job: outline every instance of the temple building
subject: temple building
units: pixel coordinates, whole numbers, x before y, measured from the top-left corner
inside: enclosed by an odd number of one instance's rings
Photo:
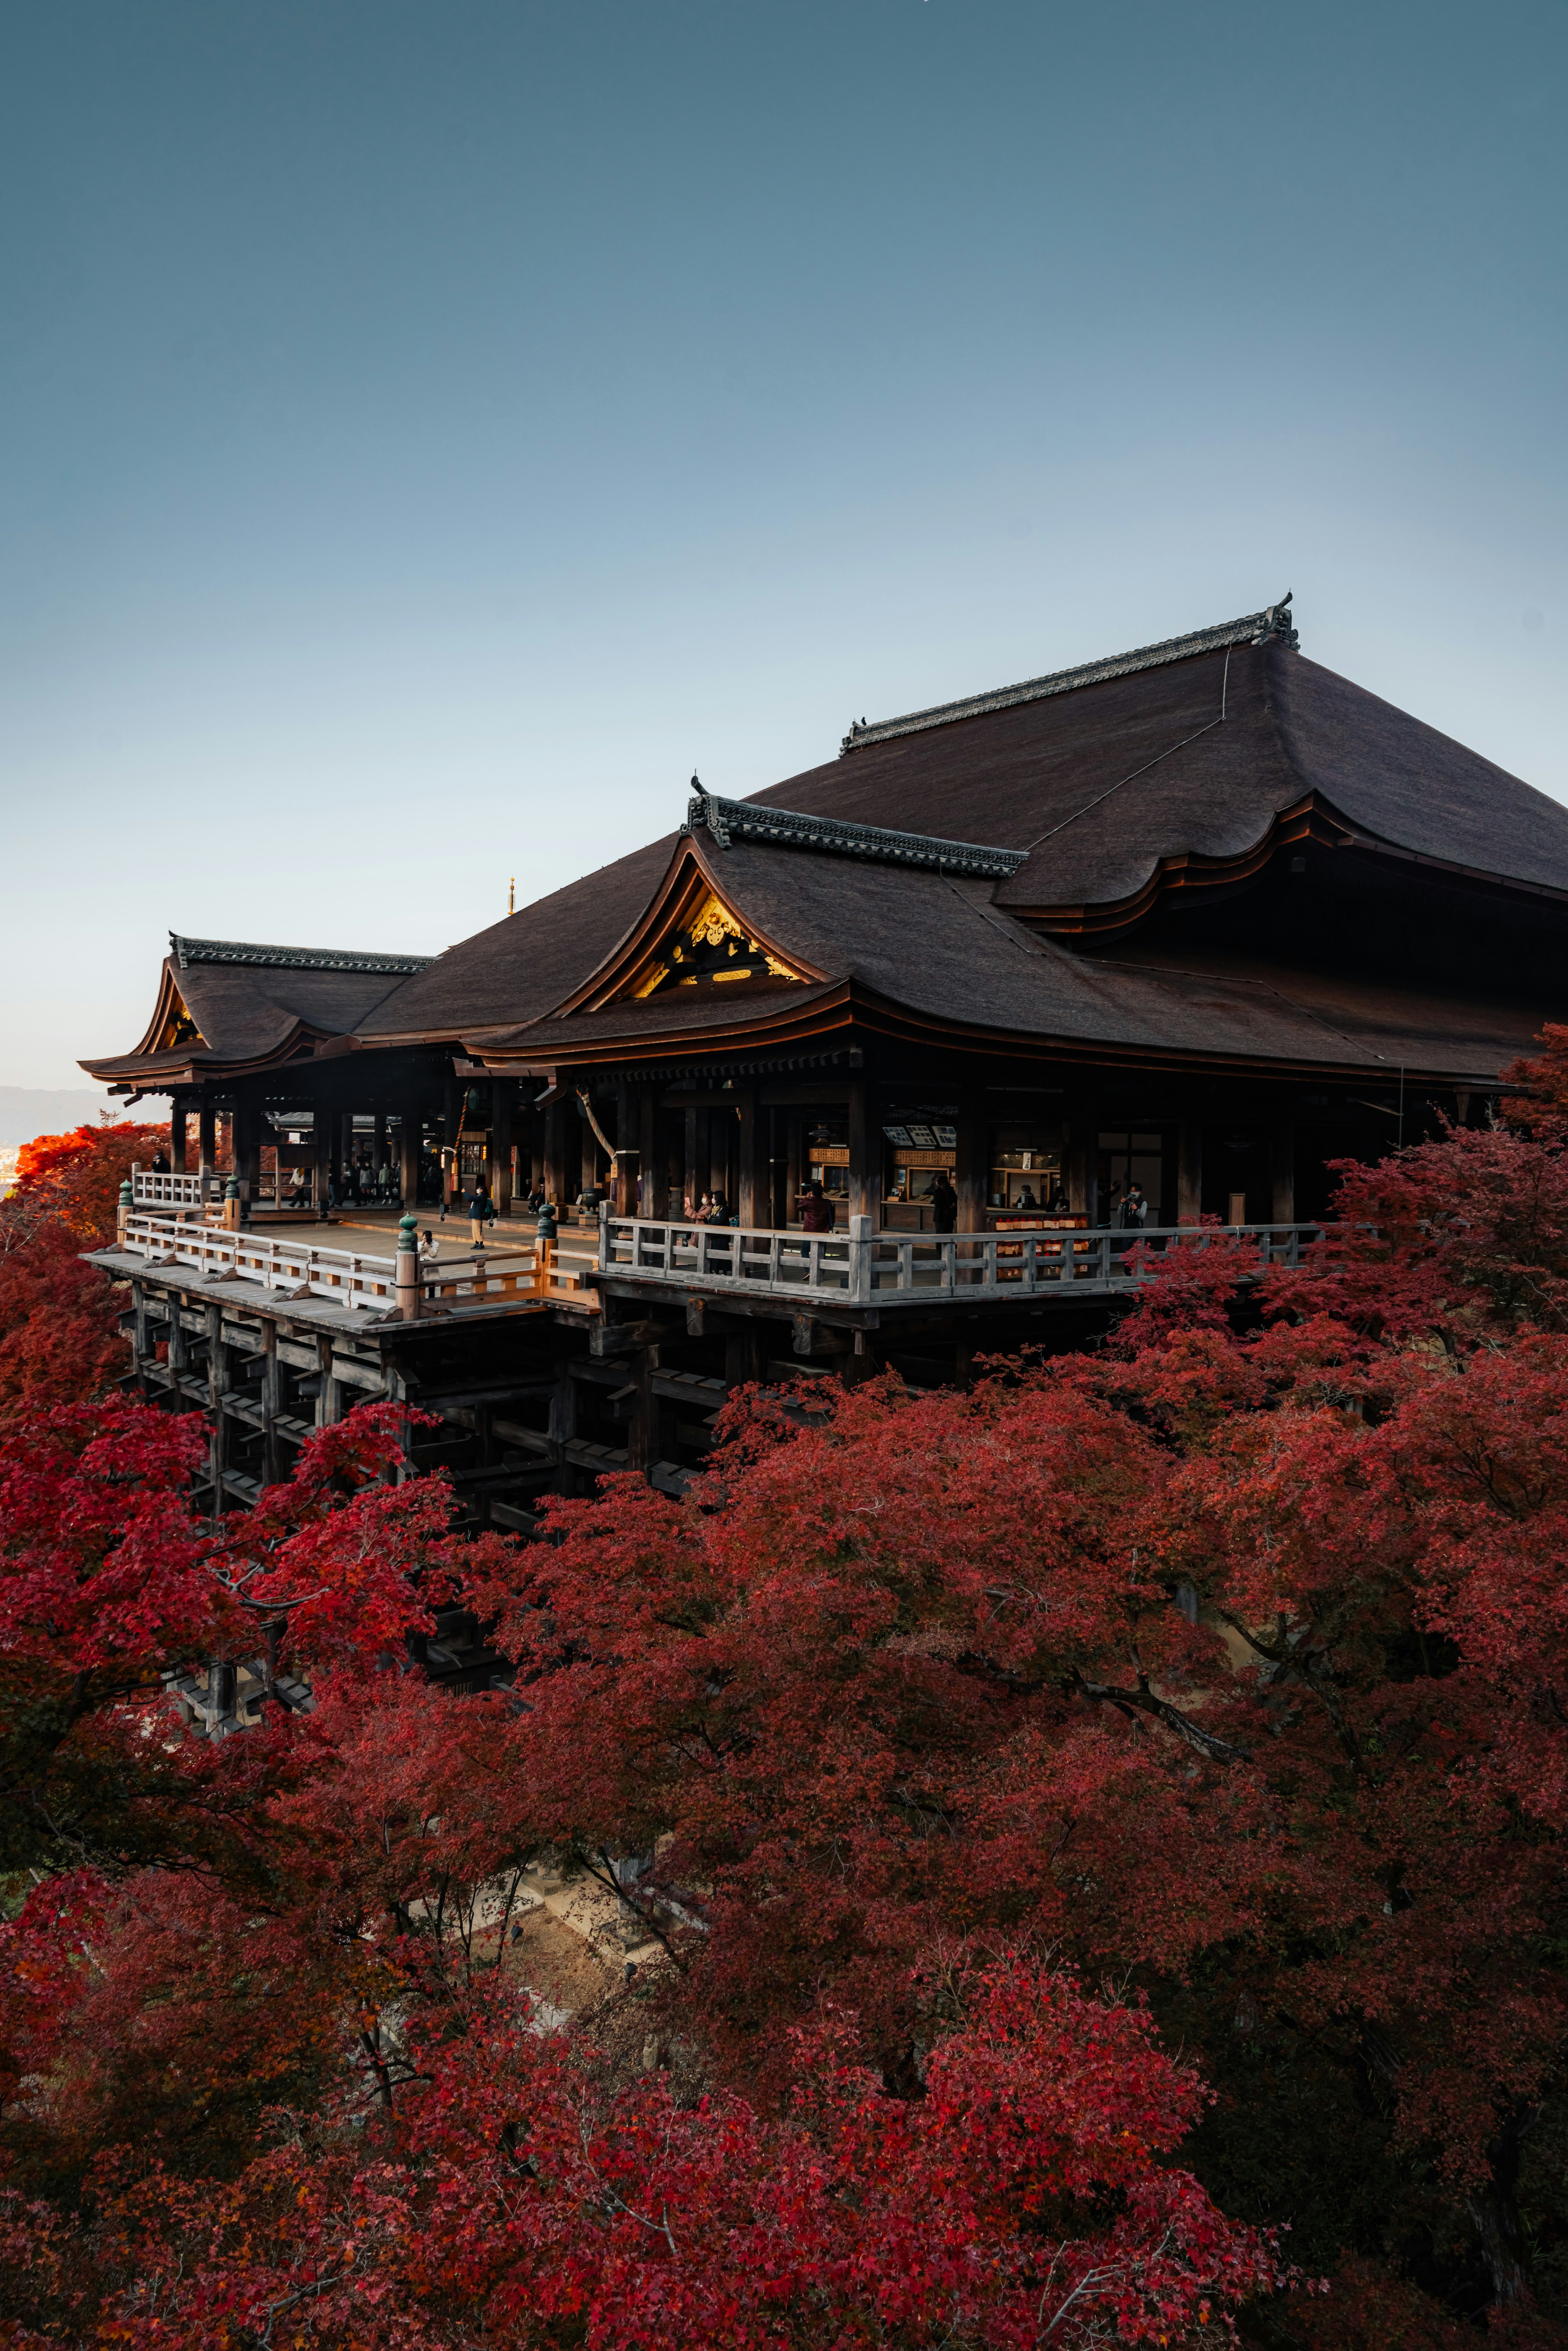
[[[1103,1301],[1121,1276],[1093,1235],[1222,1226],[1284,1234],[1324,1215],[1337,1157],[1374,1157],[1448,1119],[1485,1119],[1503,1070],[1563,1008],[1568,923],[1568,809],[1302,654],[1287,600],[1239,620],[1089,664],[850,729],[832,758],[743,799],[693,780],[667,833],[434,958],[172,937],[146,1032],[131,1050],[82,1065],[126,1097],[171,1100],[173,1176],[209,1178],[227,1160],[249,1222],[345,1202],[367,1165],[397,1210],[487,1185],[506,1232],[521,1195],[585,1205],[597,1232],[576,1301],[444,1314],[428,1324],[360,1322],[377,1363],[441,1353],[445,1394],[506,1386],[497,1364],[526,1353],[548,1443],[522,1481],[563,1470],[569,1441],[677,1476],[695,1450],[648,1414],[649,1379],[706,1381],[708,1397],[777,1361],[906,1364],[912,1376],[953,1377],[975,1345],[1014,1344]],[[596,1438],[567,1437],[561,1351],[623,1394]],[[800,1284],[799,1242],[804,1222],[871,1253],[863,1278],[819,1247]],[[193,1297],[187,1267],[144,1269],[137,1299]],[[706,1194],[720,1207],[699,1248],[688,1228]]]

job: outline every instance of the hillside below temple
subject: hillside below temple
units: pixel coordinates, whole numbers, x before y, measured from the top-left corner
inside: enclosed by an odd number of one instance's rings
[[[973,1350],[1082,1335],[1127,1289],[1128,1194],[1154,1246],[1208,1217],[1251,1229],[1261,1257],[1288,1255],[1328,1203],[1333,1159],[1378,1156],[1446,1116],[1483,1120],[1503,1068],[1563,1010],[1568,944],[1568,810],[1301,654],[1286,601],[1165,643],[850,730],[835,758],[744,799],[694,786],[672,831],[434,958],[173,937],[140,1044],[83,1068],[126,1096],[172,1099],[175,1166],[160,1189],[143,1180],[122,1245],[98,1260],[131,1282],[138,1371],[150,1391],[213,1415],[214,1508],[278,1473],[301,1433],[369,1393],[428,1404],[476,1522],[529,1525],[531,1497],[627,1464],[678,1489],[731,1384],[813,1366],[853,1375],[890,1361],[916,1382],[964,1376]],[[502,1218],[486,1281],[458,1282],[453,1263],[398,1294],[392,1269],[399,1207],[464,1194],[484,1174]],[[564,1211],[553,1264],[538,1259],[520,1197],[543,1189]],[[214,1234],[219,1156],[231,1159],[240,1202]],[[283,1213],[316,1214],[329,1196],[337,1222],[307,1242]],[[802,1199],[820,1186],[831,1231],[802,1230]],[[692,1221],[703,1194],[723,1196],[721,1225]]]

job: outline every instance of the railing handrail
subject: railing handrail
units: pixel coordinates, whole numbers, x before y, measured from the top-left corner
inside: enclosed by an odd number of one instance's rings
[[[816,1235],[798,1229],[700,1225],[691,1218],[653,1219],[612,1215],[606,1207],[601,1219],[600,1271],[690,1289],[734,1290],[850,1304],[946,1293],[967,1299],[1079,1290],[1130,1290],[1153,1278],[1150,1267],[1125,1262],[1140,1247],[1161,1258],[1173,1247],[1239,1246],[1270,1263],[1298,1263],[1304,1238],[1322,1233],[1322,1222],[1281,1219],[1234,1226],[1193,1225],[1124,1228],[1052,1226],[940,1235],[873,1229],[870,1217],[852,1217],[848,1228]]]
[[[131,1210],[120,1246],[155,1263],[184,1263],[199,1270],[234,1271],[270,1290],[298,1284],[313,1295],[344,1306],[391,1308],[396,1301],[397,1259],[303,1239],[190,1223]],[[471,1257],[421,1261],[417,1283],[423,1296],[498,1290],[514,1291],[523,1276],[532,1284],[538,1255],[531,1247],[481,1251]]]

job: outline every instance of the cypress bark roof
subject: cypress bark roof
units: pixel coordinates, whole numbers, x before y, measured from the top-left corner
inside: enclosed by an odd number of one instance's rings
[[[1401,862],[1422,861],[1524,893],[1542,920],[1561,896],[1568,946],[1568,810],[1471,751],[1301,654],[1282,606],[1238,622],[858,730],[844,755],[737,802],[702,794],[686,826],[538,901],[431,961],[185,941],[164,975],[202,1032],[186,1062],[236,1066],[286,1059],[313,1040],[352,1032],[366,1046],[429,1042],[560,1059],[642,1040],[781,1032],[802,1021],[849,1019],[849,1005],[898,1008],[911,1033],[1049,1039],[1075,1048],[1353,1067],[1391,1063],[1465,1079],[1491,1077],[1563,1004],[1485,1006],[1449,993],[1269,969],[1210,951],[1182,963],[1135,951],[1090,957],[1059,945],[1095,908],[1121,925],[1189,859],[1243,874],[1281,825],[1322,821],[1324,837]],[[717,894],[810,983],[757,983],[620,1005],[610,984],[682,858],[695,861]],[[84,1065],[97,1077],[168,1074],[179,1064],[157,1018],[135,1054]]]

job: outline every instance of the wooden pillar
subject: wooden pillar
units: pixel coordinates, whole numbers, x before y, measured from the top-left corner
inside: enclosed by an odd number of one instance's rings
[[[488,1188],[498,1218],[510,1216],[512,1198],[512,1113],[516,1081],[507,1078],[496,1078],[491,1081],[491,1110],[488,1153]]]
[[[599,1181],[599,1146],[591,1123],[584,1113],[580,1101],[574,1106],[578,1115],[580,1147],[580,1188],[585,1190],[591,1186],[597,1188]]]
[[[558,1096],[548,1107],[544,1114],[545,1131],[545,1156],[544,1188],[550,1201],[563,1208],[566,1198],[566,1140],[568,1117],[572,1114],[565,1099]]]
[[[256,1098],[239,1095],[232,1114],[232,1170],[239,1183],[241,1201],[254,1201],[260,1196],[261,1124],[260,1103]]]
[[[200,1102],[198,1112],[198,1173],[204,1183],[216,1173],[215,1111],[211,1102],[204,1097]]]
[[[639,1153],[638,1212],[643,1217],[662,1220],[668,1215],[668,1192],[666,1169],[658,1155],[659,1136],[658,1088],[644,1081],[637,1091],[637,1106]]]
[[[1179,1224],[1197,1224],[1201,1218],[1203,1180],[1201,1121],[1185,1116],[1178,1125],[1177,1197],[1177,1220]]]
[[[1072,1213],[1084,1215],[1092,1228],[1100,1221],[1099,1182],[1099,1138],[1100,1107],[1097,1094],[1086,1089],[1074,1089],[1066,1094],[1064,1109],[1064,1158],[1067,1188]]]
[[[986,1097],[978,1089],[965,1090],[960,1096],[956,1155],[955,1185],[958,1201],[955,1228],[960,1232],[985,1232],[989,1145]]]
[[[563,1448],[576,1435],[577,1385],[571,1377],[569,1360],[563,1353],[557,1362],[554,1390],[549,1405],[549,1433],[555,1462],[555,1486],[558,1492],[569,1496],[573,1490],[573,1471]]]
[[[636,1095],[631,1081],[622,1078],[616,1081],[616,1113],[614,1136],[618,1154],[612,1164],[612,1203],[615,1215],[632,1217],[639,1213],[639,1171],[642,1164],[641,1139],[636,1114]]]
[[[171,1117],[171,1166],[173,1173],[187,1174],[187,1101],[183,1097],[177,1097],[172,1105]]]
[[[851,1081],[848,1109],[849,1185],[848,1212],[851,1217],[862,1216],[872,1217],[873,1229],[881,1224],[879,1167],[873,1165],[873,1150],[868,1120],[867,1087],[864,1076],[857,1073]],[[879,1164],[881,1154],[874,1154]]]
[[[634,1350],[630,1366],[632,1382],[636,1391],[627,1431],[627,1469],[645,1474],[655,1456],[656,1434],[656,1411],[652,1387],[652,1375],[656,1351],[645,1346]]]
[[[787,1197],[783,1221],[785,1225],[798,1224],[800,1216],[800,1205],[803,1176],[803,1117],[800,1111],[792,1109],[786,1113],[785,1186]]]
[[[317,1341],[319,1386],[317,1401],[316,1424],[319,1428],[332,1425],[342,1417],[341,1384],[336,1374],[333,1363],[332,1343],[329,1337],[319,1337]]]
[[[208,1345],[208,1387],[211,1432],[209,1459],[213,1487],[212,1517],[215,1524],[225,1507],[224,1472],[228,1454],[230,1424],[223,1405],[229,1387],[228,1353],[222,1341],[222,1306],[212,1303],[205,1308],[206,1332]]]
[[[389,1162],[388,1119],[385,1109],[378,1109],[374,1114],[374,1129],[372,1148],[373,1174],[379,1186],[382,1169]]]
[[[772,1222],[771,1173],[768,1150],[769,1113],[758,1108],[755,1089],[747,1089],[738,1098],[739,1179],[736,1211],[742,1228],[770,1228]]]
[[[694,1212],[700,1203],[700,1195],[703,1186],[697,1176],[700,1113],[695,1106],[688,1106],[685,1112],[682,1191],[682,1213]]]
[[[422,1112],[416,1097],[405,1097],[400,1115],[399,1129],[399,1186],[402,1207],[405,1211],[416,1208],[422,1131]]]
[[[1290,1224],[1295,1222],[1295,1138],[1293,1119],[1288,1112],[1275,1118],[1270,1134],[1271,1214],[1275,1224]]]
[[[282,1406],[282,1366],[277,1352],[277,1323],[269,1318],[262,1322],[262,1341],[265,1359],[261,1393],[263,1425],[263,1484],[267,1485],[281,1482],[284,1474],[280,1442],[275,1423]]]
[[[442,1203],[444,1215],[450,1209],[456,1196],[459,1180],[457,1153],[463,1116],[464,1099],[454,1071],[448,1067],[444,1082],[442,1173]]]

